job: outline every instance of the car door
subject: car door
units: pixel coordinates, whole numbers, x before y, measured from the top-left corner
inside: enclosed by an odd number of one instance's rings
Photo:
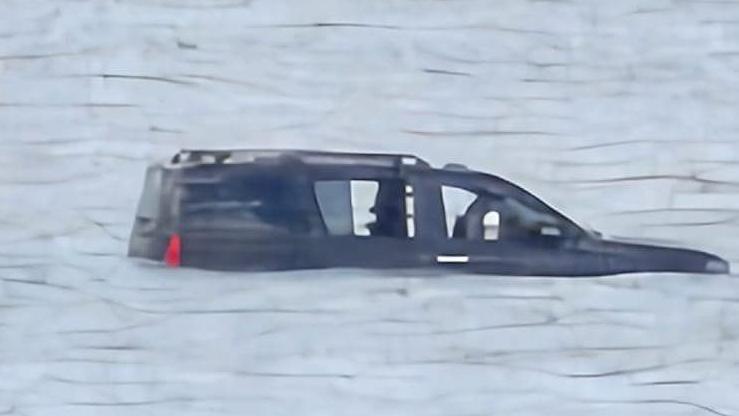
[[[442,184],[447,235],[437,246],[437,263],[449,268],[489,274],[522,275],[579,275],[592,273],[600,268],[602,261],[598,255],[579,249],[578,239],[573,234],[573,230],[567,222],[552,214],[550,209],[545,210],[532,207],[514,195],[493,193],[481,188]],[[464,198],[463,203],[458,202],[461,194]]]
[[[308,261],[315,267],[405,268],[422,266],[431,263],[429,253],[423,253],[415,234],[415,205],[413,195],[413,187],[400,177],[324,177],[315,180],[314,185],[317,206],[324,228],[323,236],[310,240],[307,245]]]

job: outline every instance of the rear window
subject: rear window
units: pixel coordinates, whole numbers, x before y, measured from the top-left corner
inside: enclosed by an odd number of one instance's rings
[[[306,213],[299,208],[299,188],[295,182],[279,176],[250,176],[238,178],[229,178],[219,183],[195,184],[187,184],[184,188],[184,194],[182,198],[181,217],[183,224],[186,228],[200,228],[238,230],[248,230],[254,232],[277,233],[301,233],[309,231]]]
[[[137,209],[137,217],[139,218],[153,220],[157,218],[159,213],[162,171],[159,169],[152,169],[147,170],[144,187]]]

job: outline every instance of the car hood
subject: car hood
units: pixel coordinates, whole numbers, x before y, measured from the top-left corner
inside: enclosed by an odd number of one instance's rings
[[[621,272],[678,272],[721,274],[730,273],[730,267],[727,261],[711,253],[680,247],[675,241],[655,239],[609,237],[611,238],[598,238],[595,243],[597,250],[607,255],[610,267]]]
[[[653,246],[655,247],[672,248],[684,249],[684,245],[675,240],[654,238],[618,236],[612,236],[602,236],[601,239],[607,241],[618,243],[629,244]]]

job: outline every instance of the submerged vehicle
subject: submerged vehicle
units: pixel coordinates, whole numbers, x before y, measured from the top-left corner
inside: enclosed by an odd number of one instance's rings
[[[168,162],[149,166],[130,241],[129,256],[165,261],[168,265],[220,270],[276,270],[344,267],[381,268],[419,268],[442,267],[459,271],[500,275],[589,276],[633,272],[729,273],[729,264],[719,257],[699,251],[605,240],[597,233],[586,230],[523,189],[504,179],[454,164],[438,169],[412,155],[343,153],[289,150],[182,150]]]

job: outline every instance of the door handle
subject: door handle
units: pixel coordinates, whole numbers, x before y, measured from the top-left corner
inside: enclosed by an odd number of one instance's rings
[[[436,258],[437,263],[451,264],[455,264],[468,263],[469,261],[469,256],[463,255],[438,255]]]

